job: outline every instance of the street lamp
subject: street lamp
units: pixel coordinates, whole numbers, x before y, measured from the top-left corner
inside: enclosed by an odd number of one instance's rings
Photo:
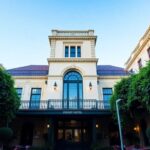
[[[119,104],[118,106],[119,102],[123,99],[119,99],[117,100],[116,101],[116,106],[117,116],[119,129],[120,141],[121,146],[121,150],[125,149],[123,147],[123,140],[122,133],[121,122],[119,110]]]

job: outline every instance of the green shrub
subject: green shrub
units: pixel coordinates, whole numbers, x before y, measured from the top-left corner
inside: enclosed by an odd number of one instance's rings
[[[13,134],[13,133],[12,129],[11,129],[7,127],[4,127],[0,128],[0,140],[2,143],[6,143],[7,142],[12,138]]]

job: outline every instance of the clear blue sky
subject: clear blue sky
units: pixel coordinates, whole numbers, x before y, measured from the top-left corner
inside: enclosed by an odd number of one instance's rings
[[[7,69],[22,66],[33,64],[47,64],[47,59],[50,54],[50,48],[48,40],[48,35],[50,35],[52,29],[78,29],[82,30],[90,29],[94,29],[95,33],[98,37],[96,48],[96,53],[99,60],[99,64],[109,64],[124,67],[124,64],[131,52],[135,47],[138,41],[150,24],[150,0],[0,0],[0,61]]]

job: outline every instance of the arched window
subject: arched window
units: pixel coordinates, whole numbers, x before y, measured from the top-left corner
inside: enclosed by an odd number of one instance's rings
[[[71,72],[66,73],[63,80],[63,92],[64,108],[69,109],[75,109],[80,108],[82,107],[83,95],[83,86],[82,77],[79,72],[73,71],[69,71]]]

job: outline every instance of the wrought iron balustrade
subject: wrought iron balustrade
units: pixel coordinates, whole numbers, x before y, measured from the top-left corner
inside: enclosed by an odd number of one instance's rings
[[[109,102],[105,102],[102,100],[89,99],[79,100],[75,99],[71,100],[55,99],[51,99],[47,100],[36,101],[22,100],[21,102],[20,109],[23,110],[54,110],[103,110],[110,109],[110,105]]]

